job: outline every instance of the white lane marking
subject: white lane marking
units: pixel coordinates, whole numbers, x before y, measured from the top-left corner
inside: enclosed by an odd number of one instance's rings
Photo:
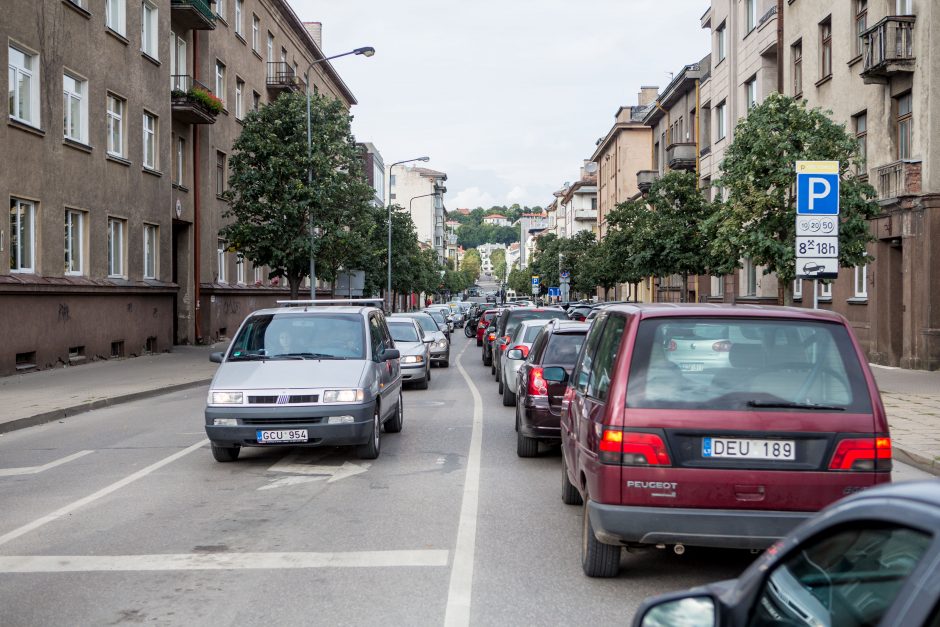
[[[419,567],[447,567],[449,552],[445,550],[390,550],[386,551],[335,552],[213,553],[136,555],[102,556],[0,556],[0,573],[34,573],[152,571],[293,569],[330,568]]]
[[[466,344],[458,356],[457,367],[471,391],[474,401],[473,425],[458,529],[444,622],[445,626],[465,626],[470,624],[475,544],[478,509],[482,440],[482,400],[477,388],[459,360],[470,344]]]
[[[346,461],[341,465],[328,465],[312,463],[321,461],[332,456],[332,453],[318,455],[310,459],[309,462],[299,461],[302,453],[292,452],[271,466],[268,470],[274,472],[280,472],[301,475],[317,475],[329,477],[328,483],[330,483],[365,472],[370,468],[370,463],[357,464]]]
[[[256,490],[266,490],[302,484],[321,481],[327,478],[324,476],[290,476],[277,479],[272,479],[269,484],[260,487]]]
[[[91,450],[84,450],[43,465],[39,466],[0,469],[0,477],[9,476],[15,476],[39,473],[69,462],[94,452]]]
[[[194,451],[203,447],[208,443],[208,438],[203,440],[183,450],[173,454],[93,493],[40,518],[0,536],[0,546],[73,512],[82,507],[114,492],[185,456]]]

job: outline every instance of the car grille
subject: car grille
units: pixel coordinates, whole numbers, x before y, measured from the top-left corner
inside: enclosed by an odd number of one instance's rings
[[[312,394],[304,395],[262,395],[248,395],[248,404],[282,405],[305,404],[317,403],[319,399],[318,395]]]
[[[297,417],[293,418],[275,417],[269,418],[245,418],[241,419],[242,424],[248,426],[290,425],[315,424],[320,424],[324,420],[320,417]]]

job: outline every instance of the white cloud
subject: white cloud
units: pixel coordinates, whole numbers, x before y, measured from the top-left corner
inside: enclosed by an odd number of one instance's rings
[[[468,208],[473,209],[479,207],[487,208],[496,204],[493,196],[487,192],[483,192],[477,187],[470,187],[460,191],[452,198],[447,201],[450,210],[454,210],[458,208]]]
[[[525,200],[528,196],[527,190],[523,187],[519,186],[515,186],[506,194],[507,202],[510,204],[516,203]]]

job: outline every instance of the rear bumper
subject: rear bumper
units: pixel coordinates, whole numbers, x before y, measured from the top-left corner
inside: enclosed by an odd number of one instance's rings
[[[522,435],[543,441],[560,441],[561,437],[560,430],[560,417],[551,413],[546,400],[540,399],[527,399],[526,404],[521,411],[519,430]]]
[[[691,546],[749,549],[765,549],[786,535],[802,522],[814,516],[814,512],[703,509],[622,506],[601,504],[590,501],[586,505],[597,540],[606,544],[683,544]]]

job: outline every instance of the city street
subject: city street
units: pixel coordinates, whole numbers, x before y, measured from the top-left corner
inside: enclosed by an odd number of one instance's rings
[[[559,456],[551,450],[533,461],[516,458],[511,408],[503,408],[473,342],[455,334],[454,361],[450,369],[435,369],[430,391],[407,390],[404,430],[384,437],[381,458],[365,463],[348,450],[246,449],[237,464],[214,463],[202,430],[205,387],[173,393],[6,434],[0,437],[0,502],[0,625],[151,624],[625,624],[645,596],[737,575],[753,557],[746,552],[691,549],[682,557],[662,551],[623,555],[623,575],[610,581],[584,577],[579,564],[580,509],[563,505],[559,497]],[[899,479],[927,476],[900,464]]]

